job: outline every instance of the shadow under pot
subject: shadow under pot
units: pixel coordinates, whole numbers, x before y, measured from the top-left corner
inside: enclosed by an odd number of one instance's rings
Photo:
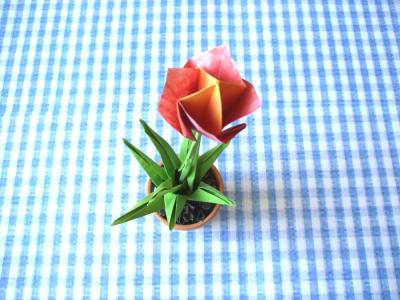
[[[187,201],[183,209],[181,214],[177,220],[174,229],[186,231],[195,229],[203,226],[208,223],[211,219],[215,217],[219,210],[221,205],[217,204],[201,202],[196,201],[196,199],[192,199]],[[222,193],[224,192],[224,187],[222,178],[217,168],[213,165],[203,178],[202,181],[203,181],[217,189]],[[154,213],[157,219],[158,219],[164,224],[168,227],[165,210],[161,210]],[[155,187],[149,177],[146,184],[146,190],[147,194],[151,193]]]

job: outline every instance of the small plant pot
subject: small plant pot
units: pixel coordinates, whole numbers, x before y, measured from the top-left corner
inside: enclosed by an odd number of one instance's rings
[[[205,218],[201,220],[196,223],[184,225],[182,224],[175,224],[174,229],[186,231],[196,229],[203,226],[209,222],[219,211],[221,205],[217,204],[214,207]],[[217,168],[213,165],[210,170],[214,176],[215,177],[218,190],[222,193],[224,192],[224,187],[222,178]],[[166,219],[159,214],[159,212],[155,212],[154,214],[157,219],[158,219],[164,224],[168,227],[168,224]],[[147,194],[151,193],[153,185],[149,177],[146,184],[146,190]],[[191,200],[196,201],[196,198]]]

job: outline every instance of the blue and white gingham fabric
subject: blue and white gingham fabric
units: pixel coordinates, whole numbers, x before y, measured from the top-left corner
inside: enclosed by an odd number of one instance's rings
[[[114,299],[119,298],[242,299],[289,298],[354,299],[400,299],[400,4],[396,1],[232,1],[210,1],[191,5],[184,1],[62,1],[3,0],[0,7],[0,299]],[[248,128],[237,137],[217,162],[225,182],[227,195],[237,200],[237,208],[222,208],[218,216],[204,228],[190,232],[170,232],[151,215],[114,228],[110,223],[144,195],[145,176],[121,141],[125,136],[157,160],[156,152],[140,128],[139,118],[145,119],[177,148],[181,138],[156,112],[167,68],[181,65],[192,55],[221,44],[229,47],[244,77],[255,85],[262,100],[262,109],[247,118]],[[214,144],[205,139],[204,150]]]

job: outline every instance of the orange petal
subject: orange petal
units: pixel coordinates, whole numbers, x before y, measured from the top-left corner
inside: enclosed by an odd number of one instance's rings
[[[177,107],[177,103],[179,99],[188,95],[196,91],[198,83],[199,71],[198,69],[188,68],[172,68],[168,69],[166,81],[161,97],[158,110],[167,122],[177,130],[182,133],[182,128],[178,116]]]
[[[198,85],[198,89],[199,91],[211,85],[214,85],[218,83],[218,80],[206,72],[201,68],[199,70]]]
[[[233,103],[231,105],[227,110],[224,110],[223,121],[223,127],[234,121],[251,113],[260,107],[261,103],[259,98],[252,84],[251,84],[245,80],[243,80],[246,85],[246,89],[237,100]]]
[[[219,84],[222,102],[222,107],[223,113],[229,110],[234,103],[238,100],[240,96],[246,88],[246,87],[244,83],[240,85],[221,81]]]
[[[233,83],[240,84],[242,81],[239,70],[238,70],[232,57],[226,46],[219,46],[210,50],[193,57],[187,61],[183,67],[202,68],[208,73],[217,79]]]
[[[204,133],[209,132],[213,134],[219,134],[222,128],[222,108],[219,90],[218,85],[212,85],[196,93],[190,95],[179,100],[179,104],[183,110],[186,114],[190,121],[199,132]]]

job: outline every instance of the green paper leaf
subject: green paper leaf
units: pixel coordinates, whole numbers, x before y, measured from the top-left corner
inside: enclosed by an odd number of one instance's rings
[[[172,179],[168,179],[160,184],[155,191],[149,194],[135,205],[134,207],[113,222],[112,225],[117,225],[146,215],[151,213],[156,212],[164,208],[164,195],[176,192],[183,188],[184,184],[177,185],[172,187]]]
[[[220,144],[214,147],[199,157],[198,161],[197,162],[197,167],[196,172],[195,181],[194,185],[195,187],[199,185],[201,180],[206,174],[212,166],[221,153],[228,147],[229,143],[225,144]]]
[[[126,139],[123,139],[124,144],[129,148],[136,159],[156,186],[160,185],[166,178],[167,177],[163,168],[151,159],[145,154],[133,145]]]
[[[164,206],[164,202],[159,200],[157,201],[149,201],[153,199],[154,193],[151,193],[144,198],[140,201],[132,208],[127,212],[115,220],[112,224],[113,225],[117,225],[146,215],[160,210],[165,207]]]
[[[196,142],[192,142],[189,145],[185,159],[182,163],[182,164],[179,170],[181,174],[179,179],[182,181],[186,180],[188,184],[189,189],[191,190],[193,189],[196,176],[196,171],[197,163],[199,155],[198,156],[200,145],[201,140],[201,136],[198,132],[194,132],[194,135],[196,139]]]
[[[176,222],[175,212],[176,208],[176,203],[177,195],[172,193],[168,193],[164,195],[164,203],[167,221],[168,223],[169,230],[172,230]]]
[[[175,219],[177,220],[181,214],[184,207],[188,199],[187,195],[177,195],[176,204],[175,215]]]
[[[150,138],[160,155],[166,171],[170,178],[175,179],[176,173],[181,163],[179,158],[175,152],[169,144],[142,120],[140,120],[141,124],[143,127],[146,133]]]
[[[170,193],[168,193],[164,195],[164,203],[166,214],[169,229],[171,230],[175,227],[176,221],[179,217],[186,203],[187,199],[187,195],[182,195]]]
[[[180,160],[183,161],[186,159],[186,156],[188,152],[189,147],[193,141],[189,139],[184,137],[181,143],[181,145],[179,155]]]
[[[190,195],[189,198],[195,201],[203,202],[212,203],[230,206],[236,206],[235,201],[227,197],[218,191],[218,190],[211,186],[203,182],[201,182],[197,190]]]
[[[169,178],[169,179],[162,183],[155,191],[153,197],[151,201],[157,200],[158,199],[164,197],[165,194],[170,193],[174,193],[179,191],[185,186],[184,184],[180,184],[175,186],[172,186],[172,179]]]
[[[181,145],[179,155],[180,160],[183,162],[186,158],[190,148],[190,146],[197,142],[200,143],[199,139],[201,138],[201,134],[196,131],[193,131],[193,134],[196,140],[197,141],[194,141],[190,139],[184,137],[181,143]]]
[[[168,190],[173,187],[172,186],[173,182],[171,178],[168,178],[168,179],[164,181],[156,188],[154,192],[155,192],[155,194],[159,193],[165,190]]]

